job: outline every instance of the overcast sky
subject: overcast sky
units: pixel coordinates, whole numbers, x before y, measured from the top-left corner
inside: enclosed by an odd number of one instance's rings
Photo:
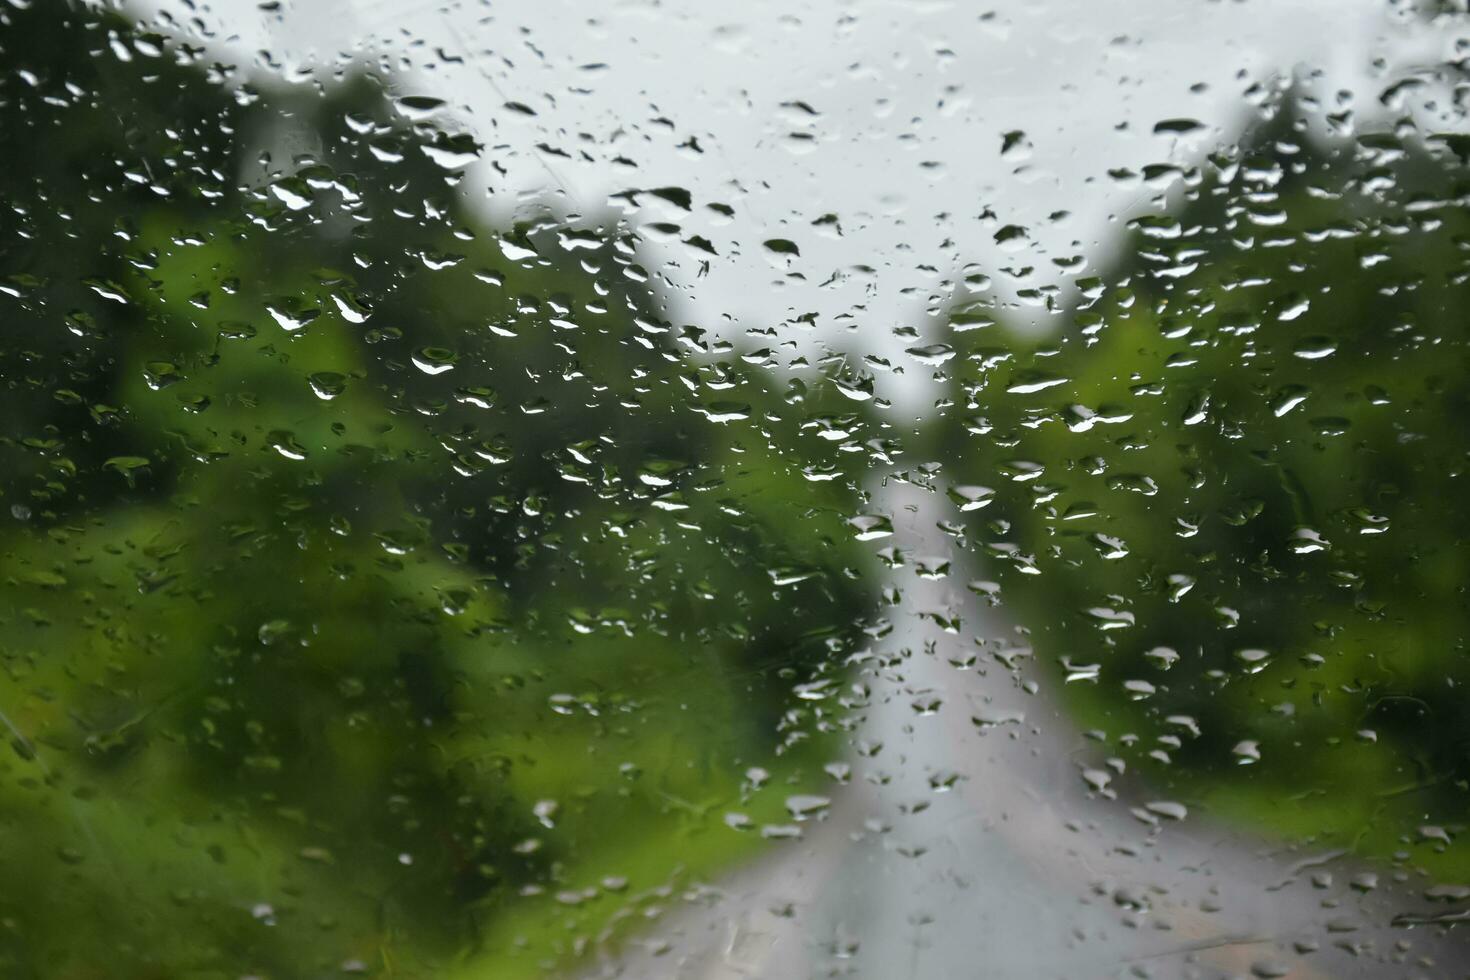
[[[498,217],[530,212],[552,191],[558,211],[605,219],[611,202],[648,241],[650,268],[673,283],[677,318],[707,326],[776,326],[812,312],[823,337],[848,336],[847,345],[894,356],[896,325],[922,325],[926,298],[969,262],[995,276],[994,295],[1013,303],[1020,290],[1068,281],[1051,259],[1103,257],[1126,217],[1160,205],[1162,188],[1108,173],[1160,163],[1188,164],[1236,135],[1254,111],[1248,89],[1296,73],[1326,100],[1347,89],[1361,117],[1379,113],[1380,57],[1394,65],[1448,60],[1454,36],[1393,15],[1384,0],[1143,0],[766,2],[513,0],[506,2],[391,0],[123,0],[123,7],[147,18],[165,10],[230,60],[306,83],[350,61],[372,61],[389,68],[396,92],[446,99],[445,113],[488,146],[464,187]],[[645,195],[636,210],[610,193],[671,186],[692,192],[692,213]],[[1183,117],[1206,125],[1188,138],[1153,133],[1157,121]],[[795,243],[800,256],[772,252],[761,244],[776,237]],[[1026,229],[1026,237],[998,244],[995,233],[1008,225]],[[693,235],[708,241],[716,256],[685,243]],[[1025,303],[1013,316],[1046,319]]]

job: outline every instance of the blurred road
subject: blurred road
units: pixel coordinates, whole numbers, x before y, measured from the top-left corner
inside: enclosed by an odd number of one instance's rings
[[[1394,881],[1390,869],[1370,869],[1334,851],[1276,848],[1218,825],[1197,811],[1177,820],[1170,804],[1119,778],[1116,801],[1092,793],[1082,770],[1101,766],[1105,747],[1070,728],[1041,687],[1027,694],[1027,671],[957,669],[948,659],[977,651],[970,638],[1016,635],[964,588],[963,569],[929,582],[900,571],[904,598],[882,650],[912,650],[900,668],[873,682],[873,707],[854,743],[883,744],[876,756],[852,759],[853,775],[823,822],[808,824],[804,840],[773,845],[771,856],[698,893],[620,955],[606,959],[587,977],[796,980],[834,975],[874,979],[1178,977],[1409,978],[1470,977],[1470,957],[1459,934],[1442,928],[1391,926],[1396,913],[1445,911],[1424,902],[1425,880]],[[898,548],[912,555],[945,554],[932,496],[910,489],[891,501]],[[960,613],[964,626],[952,636],[918,612]]]

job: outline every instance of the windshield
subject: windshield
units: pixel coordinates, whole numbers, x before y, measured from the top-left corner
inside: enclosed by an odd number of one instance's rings
[[[1430,977],[1465,973],[1470,861],[1466,851],[1470,405],[1470,14],[1460,0],[766,4],[294,0],[0,0],[0,729],[0,973],[18,978],[557,977]]]

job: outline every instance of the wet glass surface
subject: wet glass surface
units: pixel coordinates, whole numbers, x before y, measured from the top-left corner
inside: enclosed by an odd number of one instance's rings
[[[0,828],[0,975],[19,978],[434,978],[1460,977],[1470,970],[1468,829],[1470,476],[1470,14],[1459,0],[751,4],[301,0],[0,0]]]

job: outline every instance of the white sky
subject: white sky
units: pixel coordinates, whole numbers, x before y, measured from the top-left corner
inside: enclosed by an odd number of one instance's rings
[[[1012,302],[1019,288],[1065,282],[1051,257],[1104,255],[1128,216],[1153,207],[1159,189],[1108,177],[1109,170],[1194,161],[1211,146],[1231,140],[1250,115],[1245,89],[1295,70],[1320,70],[1323,97],[1347,87],[1360,114],[1378,110],[1373,58],[1403,63],[1447,60],[1454,37],[1391,16],[1384,0],[958,0],[710,3],[706,0],[508,0],[281,0],[276,11],[245,0],[119,0],[143,17],[159,10],[205,26],[221,58],[265,68],[264,50],[285,76],[305,79],[353,59],[388,57],[398,94],[431,95],[451,103],[447,111],[488,146],[466,187],[501,219],[560,187],[559,211],[606,218],[609,194],[631,188],[682,187],[693,193],[693,214],[644,196],[628,223],[677,222],[682,230],[671,241],[650,228],[647,265],[678,287],[675,319],[718,330],[726,323],[770,327],[814,311],[822,337],[853,327],[843,346],[904,361],[894,326],[923,326],[925,301],[938,283],[972,261],[985,271],[1035,267],[1029,279],[995,275],[994,295]],[[1202,120],[1208,128],[1187,140],[1152,134],[1154,122],[1178,116]],[[775,237],[795,241],[801,257],[776,264],[761,242]],[[1025,227],[1030,238],[1007,252],[993,238],[1005,224]],[[1003,133],[1024,131],[1020,152],[1002,157]],[[720,253],[712,258],[677,240],[695,233]],[[902,396],[895,379],[879,377],[879,393]],[[836,214],[842,235],[811,222]],[[728,219],[704,207],[714,201],[736,209]],[[506,101],[532,108],[534,117],[503,108]],[[535,149],[539,143],[564,150],[571,159]]]

